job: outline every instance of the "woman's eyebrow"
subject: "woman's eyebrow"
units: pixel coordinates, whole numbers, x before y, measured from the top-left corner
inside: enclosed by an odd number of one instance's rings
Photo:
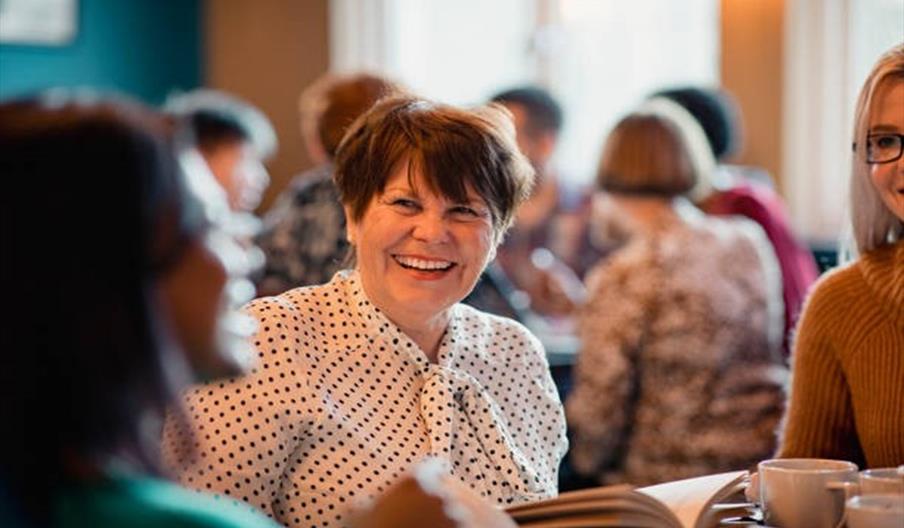
[[[465,200],[461,202],[460,201],[460,205],[465,205],[483,207],[488,207],[486,200],[479,196],[475,195],[470,195],[465,198]]]
[[[870,134],[871,133],[878,132],[878,133],[887,132],[896,132],[900,129],[898,126],[891,124],[878,123],[870,126],[868,130]]]
[[[403,194],[410,196],[418,196],[418,194],[413,188],[407,187],[394,186],[392,187],[388,187],[384,190],[382,194],[394,193]]]

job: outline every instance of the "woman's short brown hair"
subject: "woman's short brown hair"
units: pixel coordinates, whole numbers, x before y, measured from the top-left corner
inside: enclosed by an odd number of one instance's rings
[[[401,163],[407,160],[412,170],[420,170],[432,191],[455,202],[466,202],[469,185],[485,201],[490,210],[498,241],[512,222],[516,209],[529,195],[535,173],[516,145],[514,128],[510,114],[502,106],[493,104],[472,109],[464,109],[409,96],[396,96],[381,101],[352,124],[337,151],[334,177],[342,202],[349,210],[353,220],[360,221],[373,197],[382,192],[388,179]]]
[[[675,104],[659,100],[623,118],[611,132],[604,146],[597,175],[597,187],[612,192],[674,196],[684,194],[692,190],[714,166],[714,160],[699,125],[693,122],[692,116]]]

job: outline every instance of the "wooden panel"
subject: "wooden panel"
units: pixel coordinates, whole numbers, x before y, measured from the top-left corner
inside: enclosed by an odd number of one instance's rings
[[[744,144],[735,161],[739,163],[765,167],[772,175],[781,191],[782,185],[781,163],[782,157],[782,116],[784,0],[722,0],[721,63],[722,85],[736,96],[743,114]]]
[[[206,83],[209,87],[228,91],[247,99],[264,111],[273,123],[280,141],[279,151],[268,165],[273,181],[260,208],[266,210],[291,177],[311,165],[302,143],[298,123],[297,98],[302,89],[328,69],[328,0],[207,0],[204,6],[205,35]]]

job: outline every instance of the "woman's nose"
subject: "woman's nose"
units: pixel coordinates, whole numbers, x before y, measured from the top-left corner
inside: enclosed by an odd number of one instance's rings
[[[415,224],[412,233],[415,239],[428,243],[435,244],[447,242],[449,238],[449,231],[446,218],[441,214],[429,212],[418,216],[415,220]]]

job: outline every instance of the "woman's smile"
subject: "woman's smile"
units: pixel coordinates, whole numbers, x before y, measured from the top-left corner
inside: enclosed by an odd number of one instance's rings
[[[411,272],[413,277],[423,280],[437,280],[445,277],[458,263],[448,260],[439,258],[407,254],[393,254],[392,257],[399,266]]]

